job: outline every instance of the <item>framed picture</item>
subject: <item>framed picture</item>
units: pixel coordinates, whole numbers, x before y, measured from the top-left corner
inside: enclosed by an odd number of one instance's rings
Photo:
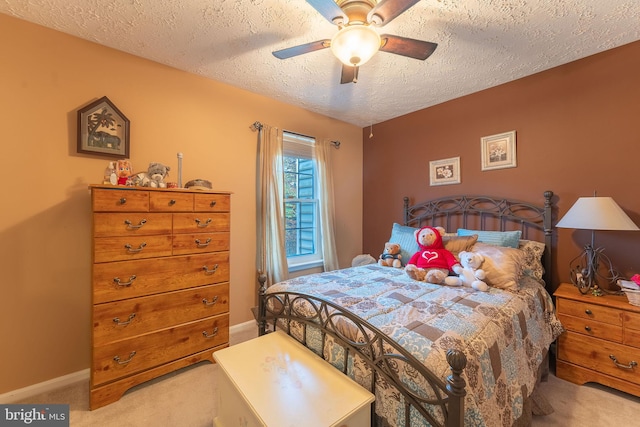
[[[461,182],[460,177],[460,156],[451,158],[433,161],[430,161],[430,185],[432,186],[454,184],[458,184]]]
[[[516,131],[511,131],[504,133],[481,138],[482,171],[497,169],[517,167],[516,156]]]
[[[77,152],[82,153],[95,154],[103,156],[118,158],[129,158],[130,140],[129,142],[130,128],[130,122],[122,112],[105,96],[79,110],[78,111],[78,131]]]

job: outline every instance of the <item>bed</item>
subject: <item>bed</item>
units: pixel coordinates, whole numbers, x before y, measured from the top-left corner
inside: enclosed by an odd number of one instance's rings
[[[401,244],[404,261],[412,254],[412,231],[423,226],[442,226],[449,232],[444,239],[446,248],[456,255],[464,249],[484,254],[489,292],[481,292],[465,287],[449,287],[411,280],[401,269],[370,264],[290,279],[266,288],[264,275],[259,275],[257,315],[260,335],[276,329],[283,330],[338,369],[375,394],[372,418],[376,426],[410,427],[425,426],[514,426],[530,424],[532,407],[545,405],[536,401],[536,387],[548,368],[548,348],[563,329],[555,316],[546,278],[551,271],[552,252],[552,191],[545,191],[542,204],[482,196],[454,196],[413,204],[405,197],[403,224],[392,224],[390,240]]]

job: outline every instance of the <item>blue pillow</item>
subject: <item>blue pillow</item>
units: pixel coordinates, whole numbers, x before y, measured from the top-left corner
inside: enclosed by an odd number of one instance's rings
[[[417,228],[399,225],[401,224],[393,223],[392,232],[389,242],[400,244],[402,258],[401,262],[404,267],[412,256],[419,250],[419,247],[414,234]]]
[[[478,235],[478,242],[500,246],[514,248],[518,248],[520,239],[522,234],[521,230],[511,231],[490,231],[476,230],[458,229],[457,232],[458,236],[468,236],[476,234]]]

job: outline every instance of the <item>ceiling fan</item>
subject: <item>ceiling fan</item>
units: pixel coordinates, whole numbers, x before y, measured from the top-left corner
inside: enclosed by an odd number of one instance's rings
[[[338,26],[339,30],[331,40],[325,39],[272,52],[274,56],[280,59],[285,59],[323,49],[330,48],[334,54],[342,63],[341,83],[357,82],[359,67],[368,61],[378,50],[425,61],[435,50],[438,44],[387,34],[379,35],[374,27],[381,27],[387,24],[421,0],[305,0],[330,22]]]

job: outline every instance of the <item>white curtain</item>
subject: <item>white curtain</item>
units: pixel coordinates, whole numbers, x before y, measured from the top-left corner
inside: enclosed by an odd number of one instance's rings
[[[267,276],[267,286],[289,278],[284,239],[283,192],[284,187],[283,166],[283,149],[282,130],[263,124],[258,137],[257,194],[257,243],[256,266],[258,271]]]
[[[331,149],[332,145],[329,139],[325,139],[316,143],[315,153],[317,162],[318,182],[320,197],[320,221],[321,227],[324,271],[331,271],[339,268],[335,239],[335,227],[333,179],[331,163]]]

